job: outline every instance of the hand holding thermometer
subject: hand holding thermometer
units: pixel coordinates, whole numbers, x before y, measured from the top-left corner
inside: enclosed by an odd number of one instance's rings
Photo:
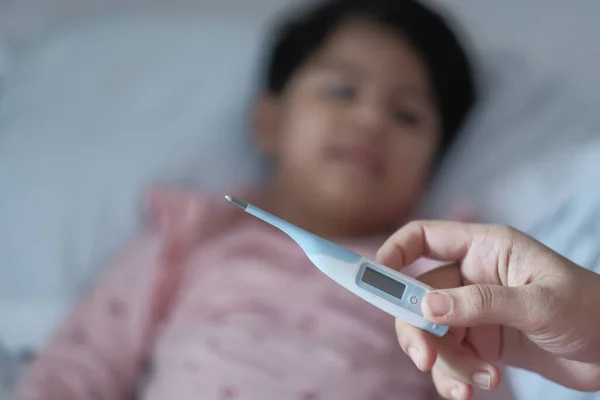
[[[449,327],[433,324],[425,319],[421,310],[421,304],[424,296],[434,289],[422,283],[387,267],[376,263],[329,241],[317,236],[254,206],[230,196],[226,196],[227,200],[252,215],[278,228],[292,238],[302,249],[315,266],[332,279],[361,298],[382,310],[414,326],[440,337],[447,333]]]

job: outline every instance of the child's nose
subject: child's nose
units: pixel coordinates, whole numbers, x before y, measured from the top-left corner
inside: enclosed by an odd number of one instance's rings
[[[353,113],[354,115],[354,122],[359,131],[364,135],[373,136],[378,136],[384,134],[388,121],[388,116],[384,107],[376,103],[370,102],[364,102],[356,105],[356,108]]]

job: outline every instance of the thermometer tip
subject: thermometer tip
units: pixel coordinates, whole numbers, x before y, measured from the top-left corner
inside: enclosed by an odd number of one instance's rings
[[[232,196],[228,195],[225,196],[225,197],[227,201],[228,201],[232,204],[244,210],[247,208],[248,204]]]

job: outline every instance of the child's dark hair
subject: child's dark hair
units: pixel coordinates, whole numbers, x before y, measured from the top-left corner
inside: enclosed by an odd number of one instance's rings
[[[327,0],[318,4],[306,12],[295,15],[278,28],[267,66],[266,89],[277,96],[282,92],[292,77],[338,27],[350,18],[355,17],[371,20],[393,29],[407,39],[419,53],[428,68],[435,92],[442,125],[442,137],[439,153],[441,157],[453,140],[473,105],[476,97],[473,72],[467,56],[454,33],[443,18],[415,0]]]

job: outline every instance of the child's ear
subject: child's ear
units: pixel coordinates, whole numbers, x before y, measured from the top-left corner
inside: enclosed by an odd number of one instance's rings
[[[279,99],[271,94],[267,93],[262,95],[257,99],[254,110],[254,130],[256,137],[257,144],[263,155],[268,156],[273,155],[277,147],[278,134],[279,130],[280,108]]]

